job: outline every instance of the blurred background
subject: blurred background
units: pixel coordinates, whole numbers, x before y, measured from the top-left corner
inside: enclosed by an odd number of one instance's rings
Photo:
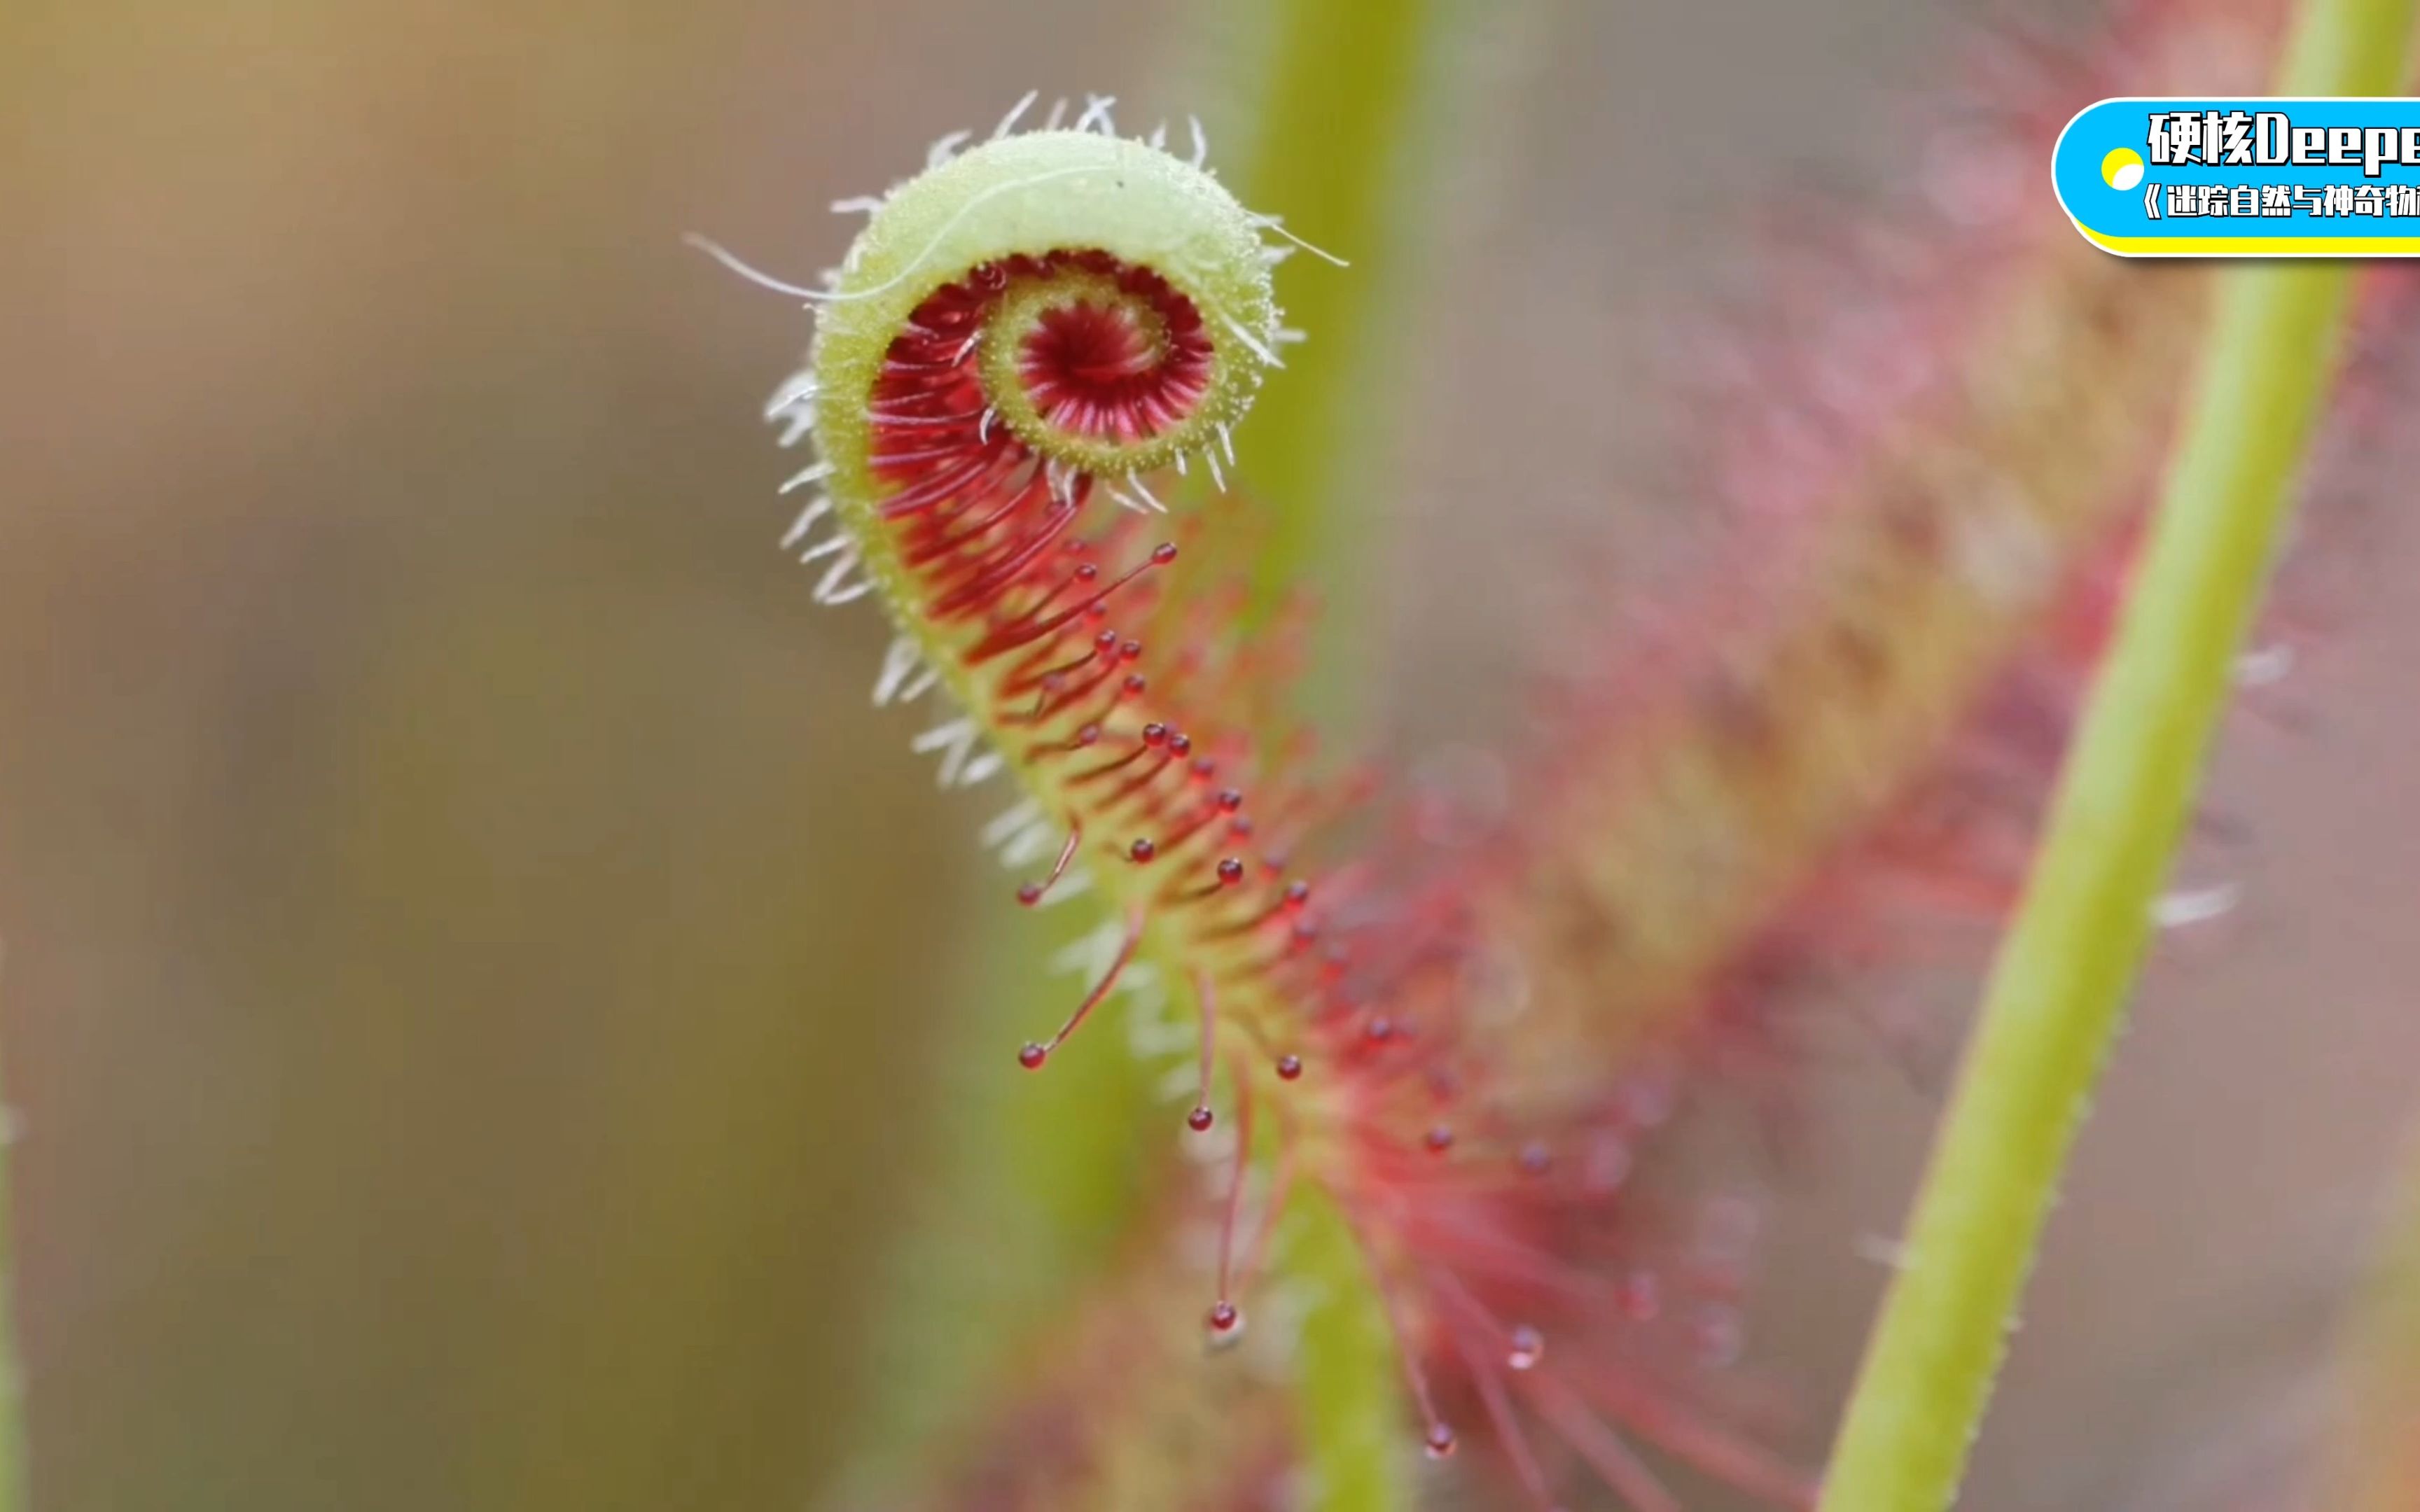
[[[990,122],[1023,92],[1119,94],[1122,120],[1233,117],[1252,43],[1249,8],[1137,3],[429,0],[409,7],[243,0],[195,6],[16,0],[0,14],[0,980],[37,1505],[45,1509],[803,1508],[868,1430],[869,1326],[966,1065],[1004,1065],[996,1038],[964,1034],[980,940],[1010,907],[971,838],[987,807],[936,797],[907,718],[865,707],[884,629],[871,607],[824,612],[780,553],[782,462],[757,414],[806,340],[804,316],[680,246],[697,229],[792,277],[835,260],[852,226],[823,208],[908,173],[942,131]],[[2387,519],[2322,661],[2231,740],[2217,791],[2235,840],[2190,864],[2247,888],[2241,910],[2169,952],[2086,1140],[1967,1504],[1980,1508],[2197,1507],[2293,1441],[2304,1385],[2419,1086],[2419,720],[2420,536]],[[1886,185],[1912,169],[1892,109],[1976,18],[1923,0],[1719,0],[1686,8],[1557,2],[1470,8],[1429,120],[1438,182],[1396,340],[1410,353],[1357,604],[1381,628],[1376,720],[1416,753],[1493,729],[1564,544],[1655,524],[1615,517],[1645,440],[1627,420],[1681,309],[1706,296],[1696,232],[1770,188]],[[1895,1231],[1939,1088],[1884,1055],[1846,1056],[1823,1069],[1824,1149],[1787,1181],[1768,1244],[1761,1349],[1807,1403],[1804,1454],[1819,1451],[1882,1279],[1870,1239]]]

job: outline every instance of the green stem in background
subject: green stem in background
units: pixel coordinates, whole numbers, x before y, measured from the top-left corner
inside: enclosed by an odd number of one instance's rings
[[[1373,390],[1384,386],[1379,313],[1390,292],[1400,297],[1401,218],[1415,187],[1404,182],[1419,87],[1445,15],[1442,0],[1279,0],[1272,17],[1276,41],[1240,185],[1248,202],[1354,265],[1342,271],[1298,256],[1280,271],[1280,304],[1310,341],[1290,349],[1285,369],[1271,376],[1245,440],[1243,482],[1268,519],[1252,564],[1257,621],[1299,583],[1317,583],[1324,606],[1303,690],[1326,736],[1342,738],[1356,715],[1345,628],[1366,625],[1370,605],[1345,595],[1369,572],[1356,567],[1348,547],[1371,514],[1354,481],[1370,474],[1358,440],[1370,435]],[[1413,1503],[1405,1470],[1410,1435],[1392,1334],[1347,1222],[1322,1192],[1298,1193],[1287,1268],[1318,1298],[1304,1317],[1295,1385],[1311,1512],[1391,1512]]]
[[[1376,389],[1386,389],[1379,315],[1409,257],[1402,222],[1414,186],[1407,183],[1419,92],[1446,17],[1444,0],[1279,0],[1273,16],[1274,44],[1247,162],[1235,177],[1248,203],[1353,264],[1342,272],[1299,256],[1280,271],[1280,301],[1291,325],[1310,334],[1266,385],[1249,432],[1242,463],[1249,491],[1267,511],[1270,527],[1255,551],[1256,616],[1264,616],[1285,593],[1305,582],[1317,584],[1328,630],[1314,646],[1311,686],[1325,728],[1331,728],[1345,649],[1336,626],[1362,624],[1364,605],[1342,597],[1367,573],[1351,571],[1347,545],[1370,519],[1368,445]]]
[[[2415,1138],[2406,1158],[2391,1227],[2385,1235],[2369,1283],[2349,1317],[2338,1349],[2342,1404],[2325,1468],[2325,1494],[2316,1504],[2344,1512],[2410,1512],[2420,1504],[2420,1138]]]
[[[2186,818],[2241,640],[2259,599],[2307,434],[2326,391],[2350,283],[2347,264],[2310,262],[2230,266],[2218,276],[2214,318],[2136,581],[2069,757],[2027,890],[2000,954],[1908,1227],[1905,1266],[1891,1284],[1838,1440],[1822,1505],[1828,1512],[1938,1512],[1951,1504],[2005,1350],[2005,1340],[2065,1163],[2114,1038],[2150,933],[2152,905]],[[2281,95],[2378,94],[2400,80],[2414,0],[2305,0],[2278,85]]]
[[[1415,1504],[1404,1474],[1410,1433],[1388,1320],[1373,1291],[1357,1238],[1339,1209],[1315,1190],[1295,1197],[1288,1272],[1316,1288],[1298,1350],[1295,1387],[1310,1484],[1303,1504],[1319,1512],[1391,1512]]]

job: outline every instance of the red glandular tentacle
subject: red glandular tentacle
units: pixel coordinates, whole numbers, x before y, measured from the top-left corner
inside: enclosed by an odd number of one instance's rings
[[[1177,550],[1140,534],[1148,521],[1127,514],[1102,518],[1094,478],[1005,419],[1020,408],[985,390],[987,341],[1017,340],[1011,368],[1030,419],[1064,437],[1130,443],[1161,436],[1187,419],[1208,393],[1214,350],[1208,321],[1160,276],[1094,251],[1063,251],[989,263],[930,294],[897,333],[868,397],[871,469],[891,490],[876,505],[923,620],[944,629],[995,733],[1023,735],[1013,753],[1049,777],[1067,810],[1070,837],[1047,880],[1025,883],[1019,896],[1037,903],[1083,845],[1155,873],[1143,899],[1177,940],[1192,942],[1209,978],[1242,988],[1243,1032],[1257,1042],[1269,1036],[1249,1015],[1278,984],[1268,972],[1225,949],[1228,930],[1276,936],[1272,962],[1315,996],[1321,982],[1290,970],[1302,942],[1284,939],[1300,900],[1289,903],[1281,874],[1239,849],[1250,836],[1241,788],[1213,784],[1222,771],[1252,771],[1253,733],[1217,715],[1264,652],[1207,655],[1200,603],[1171,630],[1180,652],[1153,686],[1142,671],[1143,645],[1105,624],[1114,606],[1122,625],[1145,621],[1158,595],[1153,576]],[[1016,332],[994,320],[1004,301],[1056,280],[1066,292]],[[1315,806],[1283,793],[1268,807],[1306,823]],[[1198,699],[1182,732],[1170,717],[1190,689]]]

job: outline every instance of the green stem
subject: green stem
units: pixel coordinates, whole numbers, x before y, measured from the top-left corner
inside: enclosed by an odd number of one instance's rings
[[[1370,1279],[1364,1257],[1345,1217],[1325,1194],[1311,1189],[1295,1196],[1287,1272],[1311,1285],[1313,1299],[1302,1325],[1295,1386],[1309,1482],[1303,1504],[1315,1512],[1387,1512],[1415,1504],[1404,1471],[1412,1439],[1389,1323]]]
[[[1838,1440],[1822,1505],[1829,1512],[1938,1512],[1951,1504],[2005,1350],[2005,1340],[2065,1163],[2116,1033],[2150,931],[2151,909],[2188,810],[2242,633],[2257,604],[2306,436],[2326,390],[2350,285],[2347,264],[2240,264],[2219,272],[2213,323],[2136,582],[2071,753],[2028,888],[2003,947],[1909,1226],[1905,1266],[1893,1280]],[[2414,0],[2305,0],[2277,92],[2289,96],[2390,92],[2400,77]]]
[[[1369,574],[1347,571],[1349,542],[1369,521],[1373,406],[1401,395],[1381,370],[1386,337],[1378,317],[1388,299],[1402,297],[1401,273],[1412,256],[1403,223],[1415,187],[1407,182],[1420,85],[1446,17],[1444,0],[1277,0],[1273,54],[1246,164],[1236,177],[1248,204],[1353,264],[1342,271],[1300,255],[1278,272],[1287,322],[1310,334],[1269,380],[1255,412],[1242,459],[1248,490],[1268,509],[1268,534],[1256,545],[1257,619],[1303,581],[1319,584],[1327,632],[1316,638],[1311,684],[1326,727],[1349,682],[1340,671],[1349,656],[1336,627],[1362,623],[1361,606],[1341,597]]]

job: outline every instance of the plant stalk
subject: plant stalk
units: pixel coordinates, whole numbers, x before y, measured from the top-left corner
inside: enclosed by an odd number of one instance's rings
[[[1305,581],[1322,585],[1324,626],[1311,645],[1305,696],[1329,737],[1345,737],[1361,713],[1343,670],[1354,658],[1344,640],[1369,605],[1342,595],[1356,579],[1348,546],[1368,514],[1355,488],[1382,335],[1378,316],[1404,255],[1403,209],[1419,187],[1404,180],[1419,82],[1447,14],[1443,0],[1276,0],[1274,54],[1239,185],[1246,202],[1353,261],[1349,270],[1311,265],[1307,256],[1280,270],[1281,301],[1291,323],[1311,333],[1267,387],[1246,444],[1245,486],[1267,507],[1268,533],[1255,551],[1253,621],[1269,614],[1286,592]],[[1304,1317],[1295,1395],[1307,1470],[1306,1512],[1391,1512],[1413,1503],[1405,1469],[1415,1439],[1409,1425],[1393,1336],[1348,1222],[1326,1194],[1307,1184],[1294,1196],[1289,1271],[1316,1300]]]

